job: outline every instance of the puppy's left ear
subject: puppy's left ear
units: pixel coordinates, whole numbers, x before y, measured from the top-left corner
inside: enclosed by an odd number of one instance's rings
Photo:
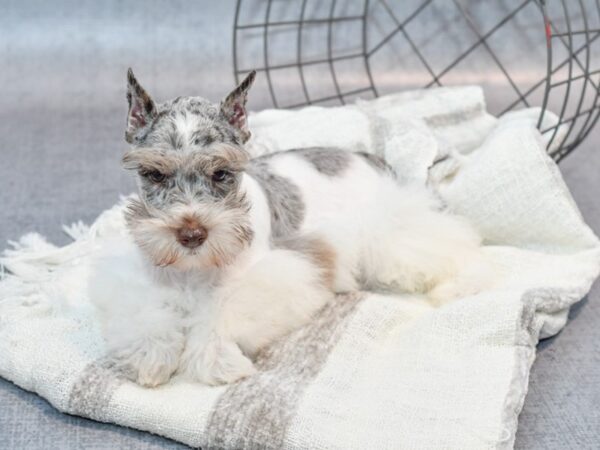
[[[256,75],[256,71],[252,70],[246,77],[221,103],[220,108],[221,114],[231,125],[239,130],[242,136],[243,142],[245,142],[249,139],[251,135],[247,125],[247,112],[245,107],[247,100],[247,94],[255,79]]]

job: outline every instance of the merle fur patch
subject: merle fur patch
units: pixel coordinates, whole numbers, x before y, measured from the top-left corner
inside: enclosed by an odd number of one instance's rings
[[[246,172],[251,176],[256,179],[264,191],[268,201],[271,215],[271,224],[273,237],[288,236],[299,229],[302,223],[305,213],[305,205],[302,198],[300,190],[297,186],[288,179],[272,172],[269,167],[267,158],[259,158],[251,160]]]
[[[200,149],[216,142],[234,145],[238,145],[243,141],[240,132],[222,119],[219,108],[207,100],[199,97],[179,98],[157,105],[158,113],[147,133],[139,138],[134,144],[139,147],[148,147],[172,150]]]
[[[328,148],[314,147],[312,148],[307,148],[292,150],[290,152],[298,155],[305,159],[313,165],[316,170],[325,175],[330,176],[341,176],[350,165],[352,156],[350,152],[335,148]]]
[[[391,166],[382,158],[376,155],[370,153],[364,152],[356,152],[357,155],[361,157],[369,164],[375,169],[380,172],[383,173],[394,175],[394,172]]]

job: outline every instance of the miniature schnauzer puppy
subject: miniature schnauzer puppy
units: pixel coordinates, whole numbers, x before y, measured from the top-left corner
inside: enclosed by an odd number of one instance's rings
[[[250,137],[246,108],[247,93],[256,76],[253,71],[218,106],[200,97],[182,97],[157,105],[129,71],[127,90],[129,108],[125,138],[132,148],[123,156],[123,166],[137,174],[140,195],[131,199],[125,213],[129,236],[106,246],[95,264],[90,282],[90,296],[99,311],[112,365],[143,386],[154,386],[167,382],[173,374],[185,379],[210,384],[230,383],[255,373],[252,359],[260,349],[311,320],[335,293],[361,289],[385,289],[392,292],[423,293],[438,302],[474,293],[481,289],[477,274],[482,262],[479,236],[465,221],[442,210],[426,189],[400,186],[388,164],[373,155],[336,149],[303,148],[250,159],[244,146]]]

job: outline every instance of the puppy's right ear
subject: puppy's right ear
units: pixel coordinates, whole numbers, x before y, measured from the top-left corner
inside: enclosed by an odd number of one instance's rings
[[[127,98],[129,106],[127,121],[127,126],[125,138],[128,143],[133,143],[139,140],[148,130],[153,121],[157,116],[157,109],[155,103],[136,79],[130,67],[127,74]]]

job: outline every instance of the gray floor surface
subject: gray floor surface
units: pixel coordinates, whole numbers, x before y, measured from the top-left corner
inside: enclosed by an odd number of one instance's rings
[[[103,2],[67,0],[51,2],[37,1],[0,1],[0,123],[0,247],[26,232],[37,231],[59,244],[67,242],[59,227],[80,219],[88,223],[134,187],[131,179],[119,166],[119,158],[126,146],[123,137],[126,106],[124,96],[125,70],[131,64],[139,78],[155,98],[164,99],[183,94],[201,94],[216,101],[232,87],[231,62],[231,25],[234,1],[198,2],[190,13],[190,2],[172,1],[121,2],[114,0]],[[524,449],[569,449],[600,448],[600,286],[596,284],[587,298],[572,310],[570,324],[556,337],[542,342],[531,374],[530,389],[520,421],[516,447]],[[39,397],[0,379],[0,449],[90,448],[97,449],[137,449],[184,448],[175,442],[141,432],[61,414]],[[576,152],[561,164],[562,172],[587,222],[600,234],[600,129],[596,129]],[[254,109],[271,105],[264,91],[250,100]]]

